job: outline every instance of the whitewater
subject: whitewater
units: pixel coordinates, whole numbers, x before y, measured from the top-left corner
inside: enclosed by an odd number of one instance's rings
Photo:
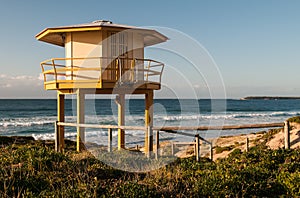
[[[235,100],[231,99],[225,100],[214,100],[204,99],[198,100],[180,99],[157,99],[154,103],[154,126],[191,126],[224,125],[249,124],[277,122],[282,122],[291,117],[300,115],[300,100]],[[0,101],[0,135],[13,136],[17,135],[32,136],[36,139],[54,139],[54,124],[56,120],[56,100],[52,99],[30,100],[12,100],[6,99]],[[113,100],[107,99],[98,99],[96,100],[87,100],[86,105],[86,123],[104,125],[117,125],[117,108]],[[138,99],[126,100],[126,125],[131,126],[144,126],[144,101]],[[247,129],[242,130],[210,131],[188,131],[193,134],[198,133],[205,138],[239,134],[246,134],[268,129]],[[107,129],[90,129],[86,128],[86,141],[92,142],[101,145],[107,145]],[[126,131],[126,145],[130,147],[138,145],[143,146],[144,138],[144,131]],[[69,98],[66,102],[66,122],[72,123],[76,122],[76,101]],[[192,138],[174,134],[169,134],[162,132],[160,134],[162,140],[181,141],[193,141]],[[72,127],[66,127],[65,138],[75,140],[76,136],[76,128]],[[113,131],[113,145],[117,145],[117,131]]]

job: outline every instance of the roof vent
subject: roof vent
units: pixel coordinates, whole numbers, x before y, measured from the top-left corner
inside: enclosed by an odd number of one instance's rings
[[[97,20],[92,22],[93,23],[103,23],[112,24],[112,22],[108,20]]]

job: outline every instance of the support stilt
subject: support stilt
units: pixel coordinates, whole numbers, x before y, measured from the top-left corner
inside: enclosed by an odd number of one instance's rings
[[[124,126],[125,124],[125,94],[119,94],[117,97],[116,101],[118,106],[118,126]],[[124,149],[125,147],[125,131],[122,129],[118,129],[118,150]]]
[[[57,122],[56,124],[56,128],[57,132],[55,142],[55,150],[58,152],[63,152],[64,150],[64,126],[57,126]],[[58,93],[57,96],[57,121],[60,122],[64,122],[65,118],[64,107],[65,106],[64,103],[65,95]]]
[[[85,94],[80,91],[82,90],[78,89],[77,92],[77,124],[84,124],[85,120],[85,107],[84,109],[85,103]],[[81,127],[77,127],[77,150],[78,152],[82,150],[85,140],[85,128]]]
[[[145,94],[145,126],[147,130],[145,134],[145,153],[149,158],[150,156],[150,154],[153,150],[153,112],[153,90],[152,90]]]

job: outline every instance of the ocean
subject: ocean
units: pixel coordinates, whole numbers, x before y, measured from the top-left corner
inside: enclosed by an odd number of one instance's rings
[[[198,100],[182,99],[156,99],[154,102],[154,126],[193,126],[210,125],[212,126],[219,125],[252,124],[259,123],[284,122],[287,118],[300,115],[300,100],[239,100],[229,99],[225,100],[217,99],[202,99]],[[11,136],[32,136],[36,139],[54,139],[54,124],[57,112],[55,99],[0,99],[0,135]],[[86,114],[85,119],[87,123],[117,125],[117,107],[114,100],[106,99],[87,99],[85,107]],[[126,125],[133,126],[144,126],[144,100],[140,99],[131,99],[126,101]],[[86,141],[95,143],[101,145],[107,145],[107,129],[86,129]],[[199,132],[202,137],[207,138],[239,134],[245,134],[265,130],[265,129],[247,129],[243,130],[209,131],[203,131]],[[127,146],[144,145],[144,131],[126,131],[125,141]],[[65,110],[66,118],[66,122],[76,122],[76,100],[66,99]],[[160,135],[161,141],[167,140],[178,141],[192,141],[191,137],[161,132]],[[76,140],[76,128],[72,127],[66,127],[65,138]],[[117,145],[117,131],[113,131],[113,145]],[[193,134],[199,133],[196,131],[186,131]]]

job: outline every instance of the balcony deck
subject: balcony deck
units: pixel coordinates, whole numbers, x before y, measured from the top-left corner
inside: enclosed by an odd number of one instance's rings
[[[159,90],[161,87],[161,80],[164,64],[160,62],[149,59],[137,59],[119,58],[97,57],[89,57],[87,58],[54,58],[41,63],[42,70],[44,77],[44,88],[47,90],[60,90],[83,89],[91,89],[111,93],[115,90]]]

